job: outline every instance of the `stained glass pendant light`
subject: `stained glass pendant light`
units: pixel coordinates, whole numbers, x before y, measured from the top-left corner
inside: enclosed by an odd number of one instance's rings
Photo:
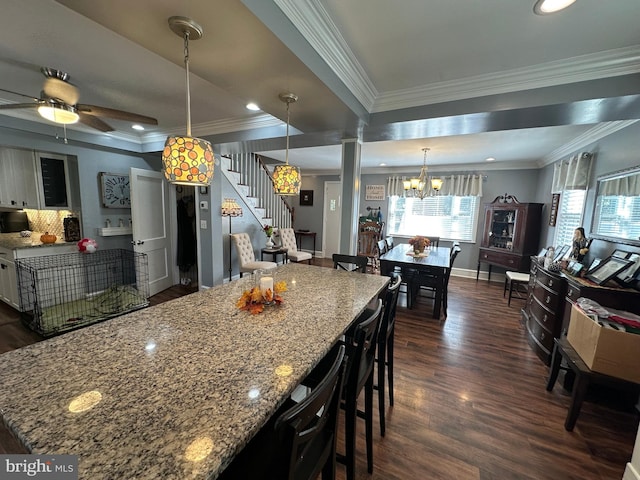
[[[291,93],[281,93],[279,96],[280,100],[286,103],[287,107],[286,151],[284,165],[277,165],[274,169],[272,176],[274,191],[277,195],[290,196],[299,195],[301,184],[301,176],[299,168],[288,164],[289,146],[289,122],[290,124],[289,110],[290,104],[297,101],[298,97]]]
[[[186,97],[187,119],[187,131],[185,136],[168,136],[162,155],[163,169],[165,177],[170,183],[182,185],[208,186],[213,178],[214,170],[214,153],[210,142],[203,139],[191,137],[190,100],[189,71],[189,39],[197,40],[201,38],[203,33],[202,27],[189,18],[174,15],[167,20],[172,31],[184,39],[184,59],[186,74]]]

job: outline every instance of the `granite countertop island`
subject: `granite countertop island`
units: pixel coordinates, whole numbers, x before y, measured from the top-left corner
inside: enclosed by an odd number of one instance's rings
[[[111,478],[146,479],[209,479],[217,477],[356,318],[385,287],[389,278],[304,265],[288,264],[278,268],[275,281],[286,280],[288,287],[281,305],[266,308],[263,313],[253,315],[236,307],[237,299],[256,282],[252,276],[136,312],[0,355],[0,414],[7,425],[32,454],[70,454],[79,456],[79,478],[95,480]]]

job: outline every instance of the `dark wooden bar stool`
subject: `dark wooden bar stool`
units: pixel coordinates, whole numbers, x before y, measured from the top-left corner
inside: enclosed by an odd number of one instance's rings
[[[573,430],[588,388],[591,383],[599,384],[623,390],[637,390],[640,384],[592,371],[588,367],[569,343],[566,337],[562,337],[554,340],[555,341],[552,357],[550,374],[546,388],[547,391],[552,391],[561,368],[565,369],[571,369],[575,375],[575,380],[573,385],[571,402],[565,422],[565,428],[568,432]],[[564,359],[568,367],[561,367],[562,359]]]

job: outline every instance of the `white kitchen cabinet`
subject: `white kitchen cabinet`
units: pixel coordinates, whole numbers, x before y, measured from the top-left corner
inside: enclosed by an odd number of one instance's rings
[[[27,208],[35,209],[39,208],[39,194],[36,176],[35,158],[32,151],[4,147],[0,147],[0,206],[8,208],[22,209]]]
[[[6,303],[19,310],[20,306],[19,303],[20,303],[17,284],[16,268],[14,262],[6,257],[6,255],[0,255],[0,299]]]

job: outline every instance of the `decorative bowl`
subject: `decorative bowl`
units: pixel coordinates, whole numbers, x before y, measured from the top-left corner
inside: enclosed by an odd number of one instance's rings
[[[25,230],[24,230],[20,232],[20,236],[24,238],[27,238],[31,236],[31,231]]]
[[[561,263],[557,262],[553,262],[548,268],[549,271],[554,272],[558,272],[562,271],[562,267]]]

